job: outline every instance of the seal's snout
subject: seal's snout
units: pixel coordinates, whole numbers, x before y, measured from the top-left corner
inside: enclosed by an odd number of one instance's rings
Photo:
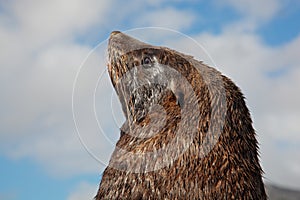
[[[111,36],[117,35],[118,34],[122,32],[119,31],[112,31],[110,35]]]

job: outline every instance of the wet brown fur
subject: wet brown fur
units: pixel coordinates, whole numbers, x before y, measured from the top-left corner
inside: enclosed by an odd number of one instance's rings
[[[150,171],[139,173],[130,172],[125,169],[132,161],[126,159],[121,155],[114,152],[111,158],[109,166],[105,169],[99,189],[95,199],[195,199],[267,199],[262,178],[262,170],[259,163],[258,146],[249,112],[240,89],[229,79],[221,74],[216,70],[190,57],[167,48],[147,46],[126,54],[128,56],[122,56],[123,62],[132,62],[128,60],[130,56],[149,52],[157,56],[160,63],[171,66],[187,79],[193,88],[198,100],[192,103],[187,96],[180,102],[188,106],[197,102],[201,116],[197,132],[187,150],[169,165],[155,171]],[[161,97],[157,103],[163,106],[166,112],[166,126],[152,137],[147,138],[133,137],[132,134],[139,136],[144,134],[131,129],[129,118],[123,125],[120,138],[116,146],[131,152],[150,152],[160,148],[175,137],[176,128],[181,119],[180,106],[176,97],[170,90],[162,91]],[[218,140],[210,152],[204,156],[205,147],[202,143],[212,122],[218,123],[221,113],[216,112],[212,117],[211,104],[218,104],[222,105],[218,97],[210,96],[207,81],[216,92],[216,96],[220,95],[218,86],[214,83],[216,74],[222,78],[224,88],[227,110],[225,114],[225,122],[220,136],[212,139]],[[120,77],[131,67],[123,66],[122,62],[116,58],[113,51],[121,51],[115,48],[112,41],[109,45],[110,56],[109,71],[114,87]],[[154,112],[135,122],[142,125],[149,123],[149,118],[159,120],[159,116]],[[122,91],[116,88],[126,116],[126,106],[131,109],[132,105],[122,99]],[[121,33],[113,33],[110,40],[116,35]],[[196,62],[202,74],[195,67]],[[119,169],[111,167],[118,164]],[[190,127],[186,127],[187,134]],[[154,162],[160,162],[159,158]],[[207,78],[205,83],[203,77]],[[145,125],[145,133],[147,128]]]

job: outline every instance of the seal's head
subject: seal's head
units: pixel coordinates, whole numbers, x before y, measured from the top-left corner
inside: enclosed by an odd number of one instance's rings
[[[109,55],[108,70],[114,87],[119,97],[126,119],[121,129],[121,134],[108,166],[104,172],[99,190],[96,199],[223,199],[266,199],[262,178],[262,171],[259,164],[257,144],[251,119],[242,94],[237,86],[229,79],[216,70],[191,57],[165,47],[152,46],[132,38],[122,33],[116,31],[111,33],[108,49]],[[160,109],[152,111],[157,105]],[[165,113],[165,117],[159,118],[163,115],[162,109]],[[159,122],[165,122],[161,127]]]
[[[115,31],[110,34],[108,49],[108,69],[111,80],[115,88],[121,102],[124,114],[127,119],[135,122],[139,122],[143,120],[145,116],[151,109],[155,105],[162,105],[165,97],[168,96],[168,104],[172,98],[179,106],[183,106],[184,100],[183,91],[181,91],[179,86],[176,86],[174,79],[175,78],[172,69],[179,73],[184,73],[184,64],[188,62],[172,50],[167,48],[154,46],[144,43],[118,31]]]

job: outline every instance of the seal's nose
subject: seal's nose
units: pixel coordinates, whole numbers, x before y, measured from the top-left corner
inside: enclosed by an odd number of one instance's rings
[[[118,31],[112,31],[110,35],[113,36],[122,32]]]

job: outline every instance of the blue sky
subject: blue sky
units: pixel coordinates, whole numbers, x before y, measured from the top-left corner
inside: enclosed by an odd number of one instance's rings
[[[0,1],[0,119],[0,199],[12,200],[27,199],[66,199],[70,200],[91,199],[97,190],[101,174],[105,166],[93,158],[85,149],[79,140],[73,121],[71,100],[73,83],[81,63],[96,45],[106,39],[113,30],[126,30],[139,27],[156,26],[177,30],[192,37],[205,47],[216,62],[219,70],[230,77],[241,87],[247,98],[247,103],[251,111],[260,144],[261,158],[267,182],[300,189],[300,125],[299,89],[300,81],[300,58],[299,54],[300,38],[300,3],[295,1],[274,0],[258,1],[243,0],[183,1],[179,0],[173,1],[158,0],[148,1],[110,1],[82,0],[44,1]],[[93,120],[81,119],[82,129],[88,135],[82,135],[82,139],[92,152],[101,160],[107,160],[118,135],[117,129],[123,118],[113,119],[112,114],[117,101],[106,75],[100,82],[98,99],[103,110],[98,114],[107,138],[99,138],[92,136],[96,131],[88,126]],[[97,78],[105,68],[102,55],[94,54],[89,62],[95,67],[86,71],[82,70],[82,88],[95,87],[91,77]],[[90,101],[87,97],[90,93],[82,89],[79,94],[83,102]],[[169,41],[173,45],[178,46],[178,50],[185,49],[183,41]],[[105,41],[97,50],[104,53]],[[80,107],[84,113],[90,108]],[[113,106],[109,106],[112,97]],[[104,99],[103,94],[109,98]]]

